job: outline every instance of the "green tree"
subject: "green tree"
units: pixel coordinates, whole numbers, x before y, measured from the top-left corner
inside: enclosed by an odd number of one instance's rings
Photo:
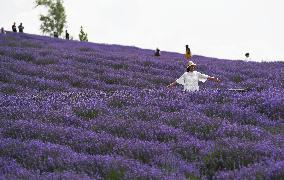
[[[81,28],[79,36],[80,41],[84,41],[88,42],[88,37],[87,33],[85,33],[82,26],[81,27]]]
[[[35,1],[36,7],[41,6],[48,8],[48,14],[46,15],[40,15],[40,21],[42,21],[42,23],[40,26],[41,31],[45,34],[45,33],[49,33],[51,35],[54,33],[52,32],[57,32],[60,37],[61,33],[62,35],[63,29],[66,25],[66,18],[65,9],[63,5],[63,0],[37,0]]]

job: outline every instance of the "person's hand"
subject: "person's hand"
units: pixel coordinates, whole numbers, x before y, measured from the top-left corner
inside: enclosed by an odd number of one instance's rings
[[[166,87],[171,88],[177,84],[177,82],[175,80],[174,82],[168,85],[168,86]]]
[[[172,88],[173,87],[173,83],[172,83],[168,85],[167,88]]]

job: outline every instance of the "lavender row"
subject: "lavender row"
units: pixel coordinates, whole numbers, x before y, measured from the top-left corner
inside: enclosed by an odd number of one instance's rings
[[[126,179],[129,178],[139,177],[142,178],[160,178],[165,177],[163,172],[158,169],[139,163],[135,161],[125,159],[119,156],[104,155],[100,155],[94,156],[73,152],[70,148],[62,146],[49,143],[43,143],[40,141],[31,141],[23,142],[18,140],[8,139],[1,139],[0,151],[0,155],[8,158],[12,158],[16,160],[20,165],[26,169],[34,171],[39,171],[40,173],[53,172],[61,172],[70,171],[75,172],[79,174],[86,174],[92,178],[101,177],[106,178],[113,176]]]

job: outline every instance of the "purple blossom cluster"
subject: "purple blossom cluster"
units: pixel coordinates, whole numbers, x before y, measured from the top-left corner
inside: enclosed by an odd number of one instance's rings
[[[191,59],[198,64],[198,71],[218,77],[223,81],[218,85],[209,81],[200,85],[200,91],[184,93],[179,85],[176,89],[165,88],[167,85],[184,73],[186,63],[182,54],[165,52],[159,57],[152,56],[155,51],[124,46],[71,41],[27,34],[8,34],[0,36],[0,179],[280,179],[284,177],[284,62],[263,63],[225,60],[194,55]],[[247,91],[229,91],[230,88],[242,88]]]

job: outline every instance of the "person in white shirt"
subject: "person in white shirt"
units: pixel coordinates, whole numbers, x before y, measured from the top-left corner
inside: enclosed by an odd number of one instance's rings
[[[245,58],[246,56],[245,61],[248,62],[250,61],[250,54],[249,53],[245,53]]]
[[[195,71],[197,65],[194,62],[190,61],[188,62],[187,71],[182,76],[175,81],[166,87],[170,87],[168,88],[175,86],[176,84],[180,84],[184,86],[184,91],[198,91],[199,89],[198,83],[199,81],[204,82],[207,80],[211,80],[219,83],[221,81],[217,78],[213,77],[203,74],[199,72]]]

